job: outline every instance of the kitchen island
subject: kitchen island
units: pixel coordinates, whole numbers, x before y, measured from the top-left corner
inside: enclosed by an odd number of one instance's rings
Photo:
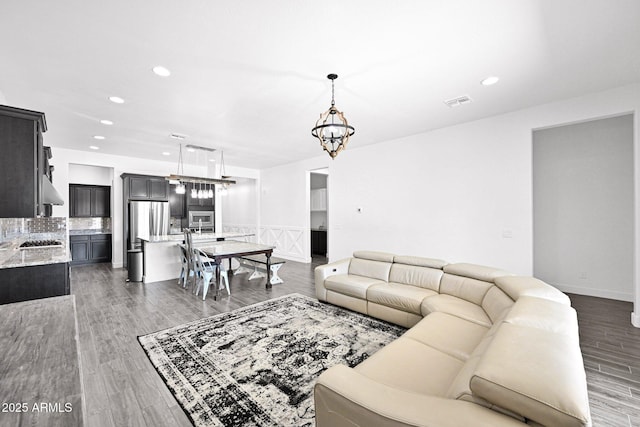
[[[4,304],[48,297],[70,294],[68,264],[71,259],[68,247],[64,242],[58,247],[39,247],[19,248],[25,241],[24,237],[10,242],[3,243],[0,248],[0,304]]]
[[[141,238],[143,251],[143,283],[149,283],[174,279],[178,279],[181,269],[181,257],[178,245],[184,242],[184,234],[171,234],[169,235],[151,236],[147,238]],[[253,234],[241,233],[218,233],[204,232],[202,233],[192,233],[192,238],[194,247],[200,247],[213,242],[224,241],[228,239],[245,239],[254,235]]]

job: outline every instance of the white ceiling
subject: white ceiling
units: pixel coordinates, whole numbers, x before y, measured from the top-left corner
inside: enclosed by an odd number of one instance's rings
[[[177,161],[178,142],[168,136],[173,132],[189,135],[185,142],[224,150],[226,164],[260,169],[322,154],[318,142],[309,133],[318,117],[330,105],[329,73],[337,73],[335,101],[356,130],[349,147],[362,146],[543,103],[640,81],[640,0],[471,0],[447,1],[405,0],[396,2],[376,0],[250,0],[231,2],[208,0],[107,0],[34,0],[4,1],[0,7],[0,103],[45,112],[49,128],[44,140],[47,145],[90,151],[89,145],[100,146],[100,152],[151,159]],[[466,94],[472,96],[474,103],[450,110],[442,100]],[[156,64],[166,66],[173,74],[167,78],[158,77],[150,71]],[[478,83],[489,75],[499,75],[501,82],[489,88]],[[107,99],[114,94],[127,100],[118,106]],[[114,126],[101,125],[99,119],[113,120]],[[94,134],[107,137],[102,141],[93,140]]]

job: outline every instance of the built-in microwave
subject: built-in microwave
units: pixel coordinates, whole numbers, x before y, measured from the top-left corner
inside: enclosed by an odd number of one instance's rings
[[[189,228],[214,228],[214,211],[189,211],[188,215],[189,219]]]

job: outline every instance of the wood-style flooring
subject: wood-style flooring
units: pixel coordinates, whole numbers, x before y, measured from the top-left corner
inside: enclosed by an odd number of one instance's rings
[[[191,426],[190,422],[146,357],[135,337],[293,292],[314,296],[313,268],[325,260],[320,259],[309,265],[288,261],[279,272],[285,282],[267,290],[264,286],[264,279],[248,281],[246,273],[231,278],[231,297],[223,296],[219,302],[209,297],[205,302],[179,287],[174,280],[149,284],[126,283],[126,270],[110,268],[109,264],[79,266],[71,268],[71,288],[76,300],[82,380],[85,399],[85,425],[91,427],[114,426]],[[630,326],[631,303],[582,296],[570,295],[579,314],[582,347],[587,375],[592,415],[595,426],[640,426],[640,330]]]

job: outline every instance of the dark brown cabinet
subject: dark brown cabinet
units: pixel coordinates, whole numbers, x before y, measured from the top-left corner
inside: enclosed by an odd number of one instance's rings
[[[327,250],[327,232],[322,230],[311,230],[311,250],[312,254],[323,255],[321,256],[326,256]]]
[[[69,184],[70,217],[110,217],[110,187],[106,186],[93,186],[74,184]]]
[[[123,178],[128,185],[128,196],[130,200],[148,200],[167,201],[169,196],[169,184],[164,177],[141,176],[129,175],[123,175]]]
[[[106,262],[111,261],[112,255],[112,240],[110,234],[95,234],[93,235],[76,235],[70,236],[70,246],[72,258],[71,265]]]
[[[169,196],[170,212],[170,216],[174,218],[184,218],[187,216],[186,207],[186,200],[187,194],[177,194],[175,191],[177,185],[170,185]]]
[[[69,280],[68,263],[56,263],[51,264],[0,269],[0,304],[10,303],[57,296],[66,295],[70,294]]]
[[[187,205],[190,207],[203,207],[212,208],[207,210],[213,210],[215,203],[215,197],[209,198],[195,198],[191,196],[191,191],[193,187],[197,190],[201,188],[198,184],[193,184],[189,183],[186,187],[186,192],[185,196],[187,200]],[[215,195],[215,190],[214,186],[202,186],[202,190],[209,190],[209,188],[213,189]]]
[[[44,113],[0,105],[0,139],[3,154],[0,158],[0,211],[0,217],[11,218],[28,218],[44,214],[44,205],[42,201],[42,184],[45,161],[44,157],[42,133],[47,130]]]

